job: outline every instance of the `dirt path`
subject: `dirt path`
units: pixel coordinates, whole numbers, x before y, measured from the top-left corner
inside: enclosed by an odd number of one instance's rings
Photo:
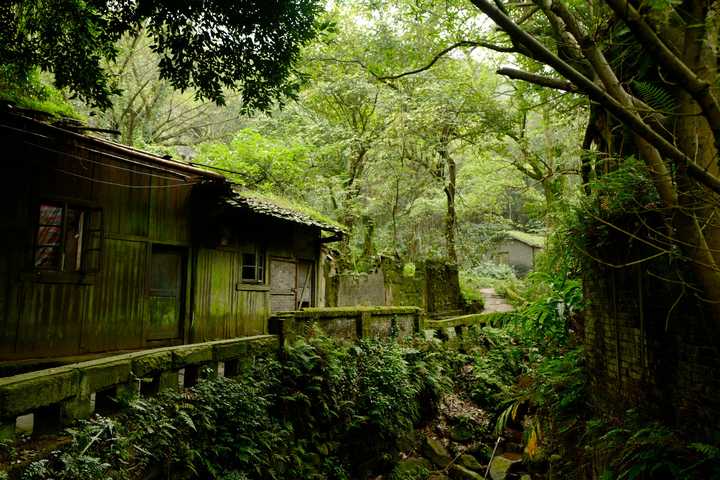
[[[512,311],[513,307],[507,303],[506,299],[497,294],[494,288],[484,288],[480,290],[485,300],[483,313],[505,312]]]

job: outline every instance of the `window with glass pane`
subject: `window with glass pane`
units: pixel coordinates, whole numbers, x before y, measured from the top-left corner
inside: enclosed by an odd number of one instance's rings
[[[63,227],[64,208],[60,206],[48,204],[41,204],[40,211],[35,256],[35,266],[42,269],[59,270],[61,266]]]
[[[256,252],[254,253],[242,253],[242,281],[246,283],[264,283],[264,256]]]
[[[86,218],[89,214],[86,210],[58,203],[42,203],[39,208],[38,226],[34,259],[34,264],[37,269],[69,272],[77,272],[82,271]]]

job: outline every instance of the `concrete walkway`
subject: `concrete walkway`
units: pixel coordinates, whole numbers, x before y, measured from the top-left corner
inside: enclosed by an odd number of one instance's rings
[[[484,298],[484,308],[483,313],[506,312],[511,311],[514,309],[511,305],[507,303],[506,299],[499,295],[497,293],[494,288],[484,288],[480,290]]]

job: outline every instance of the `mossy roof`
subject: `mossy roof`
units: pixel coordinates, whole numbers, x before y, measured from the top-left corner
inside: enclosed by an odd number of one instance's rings
[[[514,230],[504,232],[509,237],[536,248],[544,248],[545,244],[545,237],[541,235],[528,233],[520,231]]]
[[[234,196],[226,199],[229,205],[248,209],[258,214],[269,216],[292,222],[315,227],[334,233],[346,233],[346,227],[307,206],[275,195],[234,187],[232,191]]]

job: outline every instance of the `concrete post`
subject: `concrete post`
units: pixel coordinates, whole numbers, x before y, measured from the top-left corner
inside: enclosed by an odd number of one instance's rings
[[[63,426],[66,426],[79,419],[89,418],[93,412],[93,408],[90,394],[84,394],[64,401],[60,403],[60,421]]]
[[[177,371],[173,370],[169,371],[165,371],[160,373],[157,380],[158,384],[158,392],[166,389],[175,390],[179,390],[179,376]]]

